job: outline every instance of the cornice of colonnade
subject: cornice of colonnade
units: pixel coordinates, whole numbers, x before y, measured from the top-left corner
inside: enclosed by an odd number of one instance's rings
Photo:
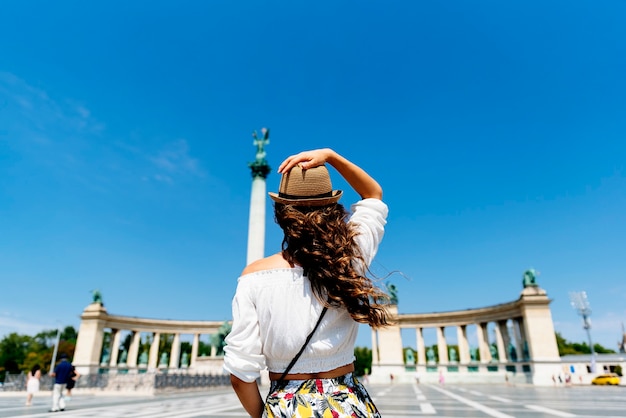
[[[504,321],[523,316],[523,307],[531,305],[548,305],[551,301],[542,289],[538,289],[531,292],[523,291],[521,297],[517,300],[511,302],[479,308],[454,311],[411,314],[397,314],[397,323],[401,328],[416,327],[425,327],[458,326],[491,322]]]
[[[217,332],[226,321],[179,320],[146,318],[116,315],[109,315],[103,305],[97,303],[93,303],[86,307],[81,316],[81,320],[98,320],[103,322],[103,328],[106,328],[144,332],[176,333],[181,334],[204,334]]]

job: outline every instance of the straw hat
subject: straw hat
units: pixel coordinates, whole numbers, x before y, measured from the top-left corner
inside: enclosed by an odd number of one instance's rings
[[[335,203],[339,200],[342,194],[342,190],[333,190],[328,170],[324,164],[316,167],[304,170],[298,164],[288,172],[282,175],[278,193],[269,192],[269,196],[277,203],[299,206],[322,206]]]

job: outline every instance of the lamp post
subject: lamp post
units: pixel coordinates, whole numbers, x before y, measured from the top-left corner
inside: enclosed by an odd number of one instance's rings
[[[57,328],[57,331],[56,340],[51,361],[51,363],[49,373],[52,373],[54,370],[54,366],[55,366],[58,349],[60,341],[60,328]]]
[[[587,295],[585,291],[579,292],[570,292],[569,297],[572,306],[583,319],[583,327],[586,331],[591,352],[591,373],[595,373],[596,369],[595,358],[595,353],[590,331],[591,327],[590,317],[592,312],[587,298]]]

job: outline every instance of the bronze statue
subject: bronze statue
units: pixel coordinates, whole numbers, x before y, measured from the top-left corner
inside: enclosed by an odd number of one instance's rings
[[[211,335],[211,342],[212,346],[216,347],[216,355],[220,356],[224,354],[224,348],[226,345],[225,340],[227,336],[231,330],[231,324],[225,321],[219,328],[216,334]]]
[[[255,161],[248,163],[248,165],[251,169],[253,179],[259,177],[266,179],[271,170],[269,165],[265,158],[266,154],[264,147],[269,143],[269,129],[263,127],[261,130],[262,137],[259,138],[255,130],[252,135],[254,139],[253,143],[257,148],[256,157]]]
[[[256,160],[258,161],[262,161],[265,159],[266,153],[264,149],[265,145],[269,144],[269,129],[265,128],[261,129],[262,138],[259,138],[255,130],[252,135],[254,139],[253,144],[257,147]]]
[[[390,303],[393,305],[397,305],[398,303],[398,292],[396,286],[392,284],[388,283],[386,285],[389,295],[390,299]]]
[[[454,347],[450,347],[449,350],[449,361],[452,362],[456,362],[458,361],[458,357],[456,349]]]
[[[98,303],[101,305],[103,305],[103,301],[101,292],[97,289],[92,291],[93,301],[92,303]]]
[[[429,347],[426,353],[428,363],[431,364],[435,363],[435,355],[434,351],[432,347]]]
[[[183,352],[181,360],[181,367],[188,367],[189,365],[189,354],[188,356],[187,352]]]
[[[524,288],[531,287],[538,287],[538,285],[536,281],[536,278],[537,274],[534,269],[529,269],[524,272],[523,277],[523,286]]]
[[[160,357],[158,367],[168,367],[168,354],[165,352],[163,352]]]

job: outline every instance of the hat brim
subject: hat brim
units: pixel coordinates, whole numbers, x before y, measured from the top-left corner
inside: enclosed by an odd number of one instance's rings
[[[277,203],[296,206],[323,206],[335,203],[337,203],[341,197],[343,193],[341,190],[334,190],[331,196],[327,197],[319,198],[305,198],[291,199],[280,197],[278,193],[272,192],[268,193],[271,199]]]

